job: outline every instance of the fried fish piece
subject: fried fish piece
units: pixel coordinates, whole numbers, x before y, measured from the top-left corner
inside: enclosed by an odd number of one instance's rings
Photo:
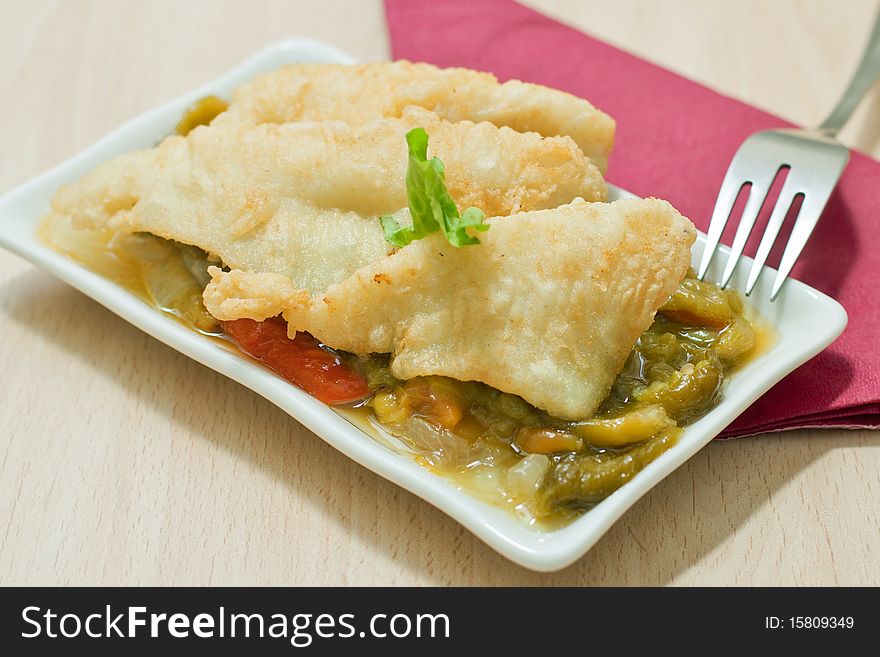
[[[562,419],[588,418],[607,394],[638,336],[651,325],[656,311],[669,298],[687,272],[696,229],[666,201],[649,199],[594,203],[578,200],[565,206],[490,220],[491,229],[480,235],[481,244],[457,249],[435,234],[365,266],[321,295],[311,295],[280,275],[212,270],[212,280],[204,294],[207,310],[218,319],[264,318],[283,313],[291,332],[307,331],[331,347],[359,354],[391,353],[391,372],[402,380],[424,375],[442,375],[465,381],[475,380],[516,395]]]
[[[201,248],[235,269],[283,274],[301,289],[320,292],[391,250],[376,217],[390,213],[403,223],[409,223],[404,177],[407,166],[406,131],[421,125],[431,134],[430,152],[446,162],[448,190],[462,207],[477,206],[491,216],[557,206],[579,196],[600,200],[606,198],[606,186],[599,172],[568,137],[544,138],[485,123],[450,123],[423,109],[411,108],[400,118],[378,119],[355,126],[336,121],[254,125],[225,117],[184,137],[170,136],[156,148],[125,154],[101,166],[81,180],[60,190],[52,202],[53,210],[72,217],[76,226],[92,228],[109,227],[130,232],[142,231]]]
[[[423,107],[450,121],[487,121],[498,126],[508,126],[520,132],[534,131],[546,136],[569,135],[604,174],[614,141],[615,121],[585,100],[555,89],[516,80],[500,83],[493,74],[461,68],[442,69],[432,65],[400,61],[357,65],[315,64],[293,64],[256,77],[236,91],[228,112],[238,117],[260,123],[282,123],[291,121],[336,119],[356,123],[379,117],[399,117],[407,106]]]

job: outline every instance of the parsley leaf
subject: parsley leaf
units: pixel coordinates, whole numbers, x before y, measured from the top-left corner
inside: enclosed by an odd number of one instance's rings
[[[471,207],[460,214],[445,185],[445,171],[443,163],[437,158],[427,159],[428,135],[424,128],[415,128],[406,134],[409,158],[405,182],[412,225],[403,227],[390,215],[381,216],[380,221],[387,241],[396,246],[401,247],[421,238],[441,230],[452,245],[458,247],[480,243],[479,239],[469,233],[467,228],[483,232],[489,229],[489,224],[483,223],[485,216],[481,210]]]

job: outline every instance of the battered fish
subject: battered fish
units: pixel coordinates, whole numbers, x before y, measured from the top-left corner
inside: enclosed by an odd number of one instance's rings
[[[329,346],[358,354],[392,353],[391,371],[402,380],[422,375],[443,375],[464,381],[475,380],[516,395],[562,419],[579,419],[591,416],[608,392],[638,336],[651,325],[654,315],[686,275],[695,234],[694,226],[665,201],[651,199],[596,203],[577,201],[555,209],[523,213],[491,221],[491,230],[480,235],[481,245],[456,249],[438,235],[419,240],[362,268],[321,295],[310,294],[283,276],[211,269],[212,280],[204,294],[207,310],[221,320],[250,317],[259,320],[284,312],[291,332],[307,331]]]
[[[259,76],[236,91],[228,112],[240,118],[260,123],[281,123],[293,121],[337,119],[356,124],[378,117],[400,117],[407,106],[419,106],[435,112],[448,121],[487,121],[499,126],[508,126],[520,132],[534,131],[546,136],[569,135],[601,171],[605,171],[614,140],[615,121],[587,101],[558,90],[514,80],[501,84],[493,74],[458,68],[441,69],[432,65],[400,61],[359,65],[339,65],[331,64],[291,65]]]
[[[404,177],[407,166],[406,132],[416,126],[426,127],[430,135],[430,155],[438,155],[446,165],[448,190],[462,208],[476,206],[490,216],[554,207],[580,196],[593,200],[604,200],[607,189],[600,173],[569,137],[545,138],[486,123],[450,123],[421,108],[409,108],[401,118],[385,118],[355,125],[332,121],[253,125],[226,115],[184,137],[168,137],[157,148],[125,154],[99,167],[85,178],[60,190],[52,202],[53,210],[72,217],[77,227],[105,227],[144,232],[200,247],[235,269],[282,274],[298,288],[319,293],[391,250],[376,217],[390,213],[403,223],[409,223]]]

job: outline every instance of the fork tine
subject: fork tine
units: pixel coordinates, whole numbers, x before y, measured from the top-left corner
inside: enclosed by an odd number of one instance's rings
[[[814,172],[812,176],[799,170],[799,174],[803,177],[804,198],[787,244],[781,259],[777,275],[772,288],[770,298],[773,302],[780,292],[797,259],[821,216],[850,158],[849,152],[838,145],[814,153],[814,158],[823,157],[819,164],[814,164],[813,172],[822,171],[821,179]]]
[[[753,182],[746,205],[743,211],[720,284],[723,289],[727,286],[737,266],[761,209],[766,199],[769,189],[779,170],[768,172],[763,179]]]
[[[795,185],[792,180],[793,176],[789,174],[784,183],[770,217],[750,271],[745,289],[746,296],[751,293],[761,273],[787,214],[798,192],[795,191]]]
[[[771,301],[775,300],[818,221],[825,207],[828,197],[827,195],[815,194],[810,193],[805,196],[781,260],[770,297]]]
[[[736,156],[727,171],[717,198],[710,223],[706,241],[699,268],[697,278],[702,280],[708,270],[730,216],[736,199],[745,183],[739,174]]]

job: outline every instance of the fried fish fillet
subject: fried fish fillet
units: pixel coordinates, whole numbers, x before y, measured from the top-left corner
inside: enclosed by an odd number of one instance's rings
[[[440,69],[430,64],[401,61],[360,65],[311,64],[289,65],[257,77],[237,90],[228,112],[240,118],[260,123],[282,123],[291,121],[336,119],[354,123],[380,117],[400,117],[407,106],[419,106],[435,112],[448,121],[487,121],[498,126],[508,126],[520,132],[534,131],[546,136],[569,135],[601,171],[605,171],[614,139],[615,121],[587,101],[558,90],[514,80],[501,84],[493,74],[458,68]]]
[[[667,300],[687,272],[695,227],[664,200],[649,199],[598,203],[576,202],[554,209],[523,213],[490,221],[491,229],[480,236],[482,244],[456,249],[437,235],[422,239],[368,265],[320,295],[309,294],[281,275],[211,269],[212,280],[204,294],[207,310],[221,320],[250,317],[257,320],[283,313],[291,331],[307,331],[331,347],[359,354],[391,353],[391,371],[402,380],[423,375],[443,375],[462,380],[476,380],[521,397],[560,418],[578,419],[590,416],[607,394],[638,336],[651,325],[655,312]]]
[[[599,172],[568,137],[544,138],[485,123],[450,123],[423,109],[411,108],[400,118],[378,119],[355,126],[336,121],[254,125],[227,117],[193,131],[186,137],[168,137],[156,148],[122,155],[57,193],[52,204],[55,211],[73,218],[75,226],[95,228],[106,226],[131,232],[142,231],[201,248],[235,269],[283,274],[298,288],[319,292],[390,251],[377,218],[380,214],[393,214],[403,223],[409,223],[404,177],[407,166],[406,132],[417,125],[427,128],[431,138],[429,155],[438,155],[446,165],[448,190],[461,207],[478,206],[490,216],[558,206],[580,196],[594,200],[605,199],[607,189]]]

